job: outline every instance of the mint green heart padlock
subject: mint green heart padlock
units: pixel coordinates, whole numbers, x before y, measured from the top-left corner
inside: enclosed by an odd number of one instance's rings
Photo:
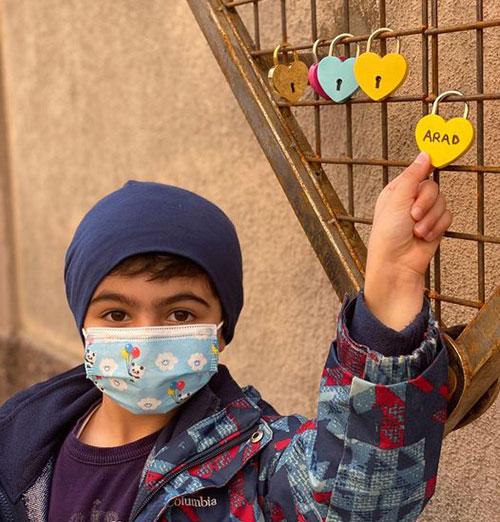
[[[320,61],[317,68],[317,78],[320,85],[323,90],[331,99],[337,103],[342,103],[347,100],[358,90],[359,86],[354,74],[354,64],[360,53],[359,44],[357,44],[356,56],[343,60],[337,56],[333,56],[333,50],[341,41],[344,37],[353,37],[353,35],[348,33],[343,33],[334,38],[330,45],[329,54]]]

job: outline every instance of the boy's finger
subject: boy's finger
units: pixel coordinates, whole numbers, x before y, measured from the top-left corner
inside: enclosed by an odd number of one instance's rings
[[[445,210],[445,211],[441,216],[431,231],[427,233],[423,239],[428,242],[433,241],[444,234],[444,232],[448,229],[451,224],[453,219],[451,214],[449,210]]]
[[[439,195],[439,186],[433,181],[428,179],[419,184],[418,190],[418,195],[411,209],[411,215],[414,220],[418,221],[423,218],[435,203]]]
[[[401,173],[397,179],[401,182],[401,184],[409,188],[414,189],[423,181],[426,180],[433,169],[429,155],[422,151],[409,166]]]
[[[414,227],[414,231],[417,236],[422,238],[426,238],[427,234],[433,230],[446,210],[446,204],[444,198],[440,196],[435,203],[429,210],[421,220],[416,223]]]

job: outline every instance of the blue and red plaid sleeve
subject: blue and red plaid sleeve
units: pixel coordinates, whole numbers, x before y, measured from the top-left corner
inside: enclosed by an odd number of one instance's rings
[[[270,512],[276,514],[274,521],[287,520],[307,520],[354,522],[367,521],[414,522],[434,492],[447,406],[447,354],[430,307],[426,307],[428,318],[424,336],[417,348],[410,355],[386,356],[354,341],[350,336],[346,323],[346,315],[352,302],[345,301],[340,314],[336,341],[332,344],[321,379],[317,418],[311,421],[302,420],[290,436],[293,423],[288,416],[286,426],[288,441],[274,460],[268,493]],[[280,426],[276,426],[276,448],[280,442]]]

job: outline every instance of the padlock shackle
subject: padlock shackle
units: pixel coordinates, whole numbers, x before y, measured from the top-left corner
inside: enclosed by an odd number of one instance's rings
[[[279,65],[279,55],[278,57],[281,48],[291,47],[290,46],[289,42],[285,42],[280,44],[275,48],[275,49],[273,53],[273,62],[275,66]],[[294,49],[293,54],[294,61],[298,61],[299,59],[298,53]]]
[[[459,96],[464,97],[464,94],[458,91],[454,90],[450,90],[442,93],[437,97],[433,103],[431,113],[435,115],[438,114],[438,110],[439,102],[443,99],[451,95],[455,95]],[[463,118],[468,119],[469,113],[469,106],[466,100],[464,100],[465,105]]]
[[[329,52],[328,54],[329,56],[333,56],[333,50],[335,46],[340,44],[342,39],[349,37],[354,37],[354,35],[349,33],[342,33],[335,37],[332,41],[329,48]],[[358,42],[356,42],[356,58],[359,56],[360,52],[360,47]]]
[[[387,32],[391,32],[391,33],[395,32],[392,29],[385,27],[376,30],[368,37],[366,52],[370,52],[371,47],[371,43],[374,37],[381,34]],[[396,53],[400,55],[400,46],[401,46],[399,37],[396,37]]]
[[[312,51],[315,63],[318,63],[319,61],[317,54],[317,48],[320,43],[326,41],[324,38],[318,38],[314,43],[312,49]]]

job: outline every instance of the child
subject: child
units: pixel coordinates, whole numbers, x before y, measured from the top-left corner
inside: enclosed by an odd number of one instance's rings
[[[434,492],[446,410],[447,357],[429,307],[423,296],[423,274],[451,218],[436,184],[427,178],[431,169],[428,156],[424,154],[383,190],[377,202],[369,247],[364,293],[344,302],[339,318],[336,341],[332,344],[322,376],[317,418],[310,420],[297,416],[280,416],[251,386],[241,389],[224,366],[218,364],[218,354],[230,343],[243,302],[241,254],[234,226],[218,207],[191,192],[162,184],[131,181],[96,204],[80,223],[66,255],[65,280],[68,300],[84,343],[84,364],[15,395],[0,408],[0,516],[2,521],[64,522],[187,521],[414,521]]]

